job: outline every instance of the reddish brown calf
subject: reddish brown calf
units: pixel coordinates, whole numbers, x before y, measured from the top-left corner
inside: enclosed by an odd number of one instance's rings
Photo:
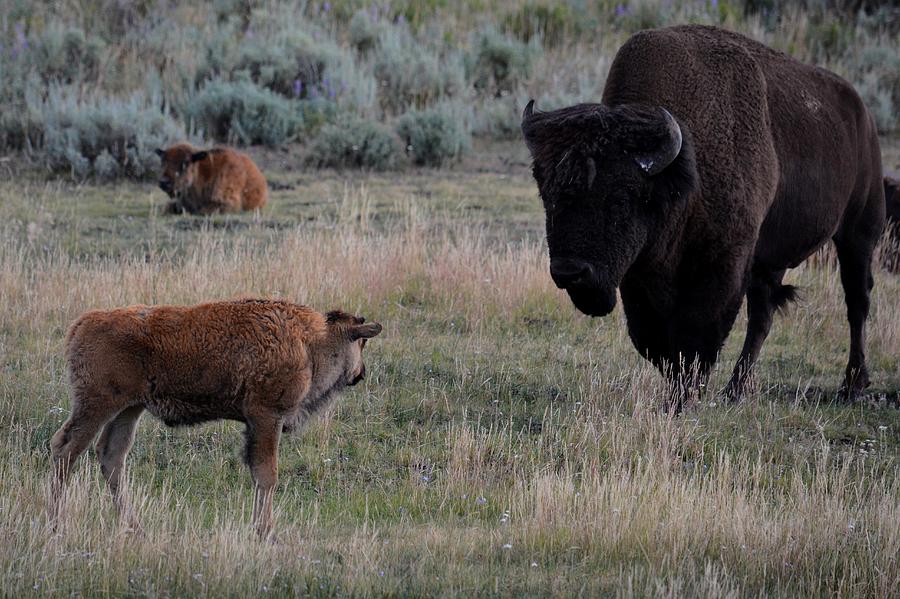
[[[268,193],[266,180],[256,165],[247,155],[228,148],[216,148],[208,150],[199,150],[188,144],[181,143],[164,150],[156,150],[162,161],[163,173],[158,186],[172,198],[165,211],[172,213],[209,214],[219,212],[247,211],[262,207],[267,203]]]
[[[276,300],[250,299],[202,304],[194,306],[140,306],[87,312],[74,322],[67,335],[66,352],[72,399],[72,414],[52,439],[52,457],[55,469],[54,504],[60,516],[61,494],[74,462],[102,429],[97,447],[101,468],[120,513],[124,508],[120,484],[126,456],[133,443],[138,419],[145,409],[171,426],[188,425],[219,419],[230,419],[246,423],[246,459],[256,487],[253,518],[260,536],[268,536],[272,526],[272,495],[277,482],[277,451],[281,433],[299,428],[310,416],[328,404],[345,387],[357,384],[366,375],[361,353],[368,339],[380,333],[382,326],[337,310],[324,315],[306,306]]]

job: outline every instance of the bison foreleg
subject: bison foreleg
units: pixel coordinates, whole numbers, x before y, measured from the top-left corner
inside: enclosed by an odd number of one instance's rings
[[[272,531],[272,508],[274,492],[278,480],[277,464],[278,445],[283,424],[281,418],[267,414],[247,418],[247,432],[246,458],[254,483],[254,498],[253,521],[260,538],[264,539],[269,537]]]

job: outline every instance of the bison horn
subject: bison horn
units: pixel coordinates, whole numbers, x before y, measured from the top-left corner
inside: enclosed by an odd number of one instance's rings
[[[533,114],[533,109],[535,102],[532,98],[527,104],[523,112],[523,120],[529,119]]]
[[[681,129],[674,117],[664,108],[662,108],[666,122],[666,127],[668,134],[658,148],[653,152],[636,157],[636,160],[643,170],[650,176],[655,176],[661,172],[674,161],[681,151],[683,139]]]

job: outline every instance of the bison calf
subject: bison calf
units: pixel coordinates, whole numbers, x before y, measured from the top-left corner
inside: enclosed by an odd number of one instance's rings
[[[245,211],[263,207],[267,201],[268,192],[266,181],[256,165],[247,155],[227,148],[216,148],[208,150],[199,150],[183,142],[164,150],[156,150],[162,161],[164,171],[158,185],[172,200],[165,210],[170,213],[211,214],[211,213]]]
[[[246,423],[246,459],[256,487],[253,520],[262,537],[271,531],[272,494],[277,481],[277,450],[281,432],[294,430],[331,401],[342,388],[356,384],[366,375],[361,353],[367,340],[381,333],[382,325],[339,311],[322,314],[310,308],[283,301],[250,299],[202,304],[191,307],[165,306],[141,306],[85,312],[70,328],[66,340],[66,356],[71,388],[72,414],[52,438],[52,458],[55,469],[54,506],[61,507],[61,493],[74,462],[102,429],[96,448],[102,470],[120,514],[124,506],[119,483],[140,415],[146,410],[170,426],[189,425],[217,419],[230,419]]]

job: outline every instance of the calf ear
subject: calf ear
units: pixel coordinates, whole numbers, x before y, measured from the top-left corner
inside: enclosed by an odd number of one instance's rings
[[[360,339],[367,339],[377,336],[382,330],[382,326],[378,323],[374,322],[355,326],[350,329],[350,336],[353,341]]]
[[[165,155],[165,151],[159,148],[158,148],[154,150],[155,154],[161,158],[163,158]]]
[[[201,151],[195,153],[191,155],[191,162],[196,162],[200,161],[204,159],[208,156],[209,152],[207,151]]]

